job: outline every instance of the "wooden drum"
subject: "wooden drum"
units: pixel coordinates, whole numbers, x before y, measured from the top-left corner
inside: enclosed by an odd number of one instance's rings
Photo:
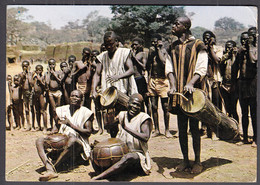
[[[232,118],[229,117],[221,111],[216,107],[214,105],[207,97],[204,91],[200,90],[201,89],[196,89],[190,97],[187,97],[188,101],[183,100],[182,103],[181,107],[185,114],[189,116],[194,117],[201,121],[202,122],[206,123],[212,130],[212,131],[216,133],[216,136],[223,140],[230,140],[236,138],[239,134],[238,124],[236,120]]]
[[[108,109],[116,107],[118,108],[118,106],[119,106],[121,110],[126,110],[128,105],[129,99],[129,97],[125,94],[123,93],[115,87],[113,86],[112,86],[108,88],[101,94],[100,95],[100,103],[103,109]]]
[[[121,159],[123,156],[124,155],[128,153],[128,147],[125,142],[117,138],[110,138],[97,143],[94,147],[92,153],[92,165],[93,163],[102,170],[102,171],[110,167]]]

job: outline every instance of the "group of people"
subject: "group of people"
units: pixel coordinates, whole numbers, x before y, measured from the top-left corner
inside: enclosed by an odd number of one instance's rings
[[[94,100],[95,108],[95,116],[98,123],[100,132],[103,133],[102,118],[102,109],[97,101],[98,96],[108,88],[113,86],[130,97],[126,111],[119,110],[115,107],[116,111],[114,120],[105,127],[112,137],[118,137],[128,144],[130,152],[114,165],[92,179],[102,179],[118,172],[127,167],[139,165],[145,174],[149,174],[151,167],[147,143],[151,135],[155,137],[160,135],[158,116],[158,101],[160,96],[165,128],[165,137],[169,138],[173,137],[169,130],[169,109],[174,101],[175,109],[170,112],[177,115],[179,141],[184,161],[177,166],[177,171],[185,171],[190,170],[191,173],[201,173],[203,169],[200,159],[201,141],[201,132],[198,120],[183,113],[181,109],[182,99],[178,96],[173,96],[177,93],[193,93],[196,87],[204,90],[215,106],[221,110],[223,106],[228,115],[239,121],[236,111],[238,98],[240,103],[242,112],[243,143],[249,143],[248,132],[249,119],[248,114],[249,106],[253,129],[253,139],[252,146],[256,147],[256,96],[257,62],[256,28],[254,27],[241,34],[241,46],[238,50],[234,41],[230,40],[226,42],[224,52],[221,47],[216,45],[216,36],[210,31],[206,31],[203,35],[203,40],[197,39],[190,32],[191,22],[188,17],[178,17],[172,27],[172,34],[179,38],[166,50],[163,45],[163,40],[159,34],[152,37],[148,55],[144,51],[144,40],[135,37],[132,41],[131,49],[120,47],[118,37],[113,31],[106,32],[104,36],[104,46],[101,52],[87,48],[83,49],[82,60],[78,61],[72,54],[67,61],[60,64],[61,71],[55,71],[56,60],[52,59],[48,60],[48,71],[43,75],[43,65],[37,65],[34,72],[29,71],[29,61],[22,61],[23,72],[13,77],[14,85],[12,85],[12,78],[8,75],[9,90],[12,103],[7,110],[9,115],[12,109],[17,128],[24,127],[23,104],[25,109],[27,125],[26,130],[41,128],[40,121],[43,114],[43,131],[47,133],[47,119],[46,106],[49,102],[51,134],[59,133],[67,135],[66,144],[52,162],[46,152],[51,148],[52,135],[36,140],[36,145],[39,155],[48,172],[41,176],[39,180],[47,180],[57,177],[56,168],[66,158],[77,153],[86,161],[90,158],[91,148],[88,140],[91,134],[96,132],[93,128],[94,114],[91,110],[91,101]],[[188,122],[192,137],[195,160],[191,166],[188,155]],[[34,111],[35,109],[38,127],[34,125]],[[212,131],[207,127],[207,136],[212,138]],[[29,110],[32,114],[32,126],[30,122]],[[11,124],[11,119],[8,115],[8,119]]]

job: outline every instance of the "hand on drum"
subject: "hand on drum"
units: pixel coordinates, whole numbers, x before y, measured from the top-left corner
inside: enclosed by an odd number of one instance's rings
[[[184,93],[187,92],[189,92],[191,95],[195,90],[196,89],[192,86],[194,85],[192,85],[188,83],[188,84],[185,85],[184,89]]]
[[[108,76],[106,79],[106,80],[108,83],[112,83],[118,81],[119,79],[117,75],[113,75],[115,76]]]

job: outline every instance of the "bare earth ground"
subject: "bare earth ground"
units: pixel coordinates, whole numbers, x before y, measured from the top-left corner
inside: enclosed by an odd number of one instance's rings
[[[127,171],[111,179],[114,181],[149,182],[256,182],[257,172],[257,149],[250,146],[252,145],[245,145],[239,146],[235,144],[222,141],[214,141],[210,139],[202,139],[201,146],[201,159],[204,169],[202,173],[196,175],[185,172],[176,172],[175,167],[181,162],[182,158],[178,138],[172,138],[168,139],[162,135],[149,140],[149,150],[152,161],[152,167],[151,174],[147,176],[138,176],[135,172]],[[6,165],[5,172],[6,181],[37,181],[40,174],[44,169],[36,150],[35,143],[36,139],[43,136],[43,132],[26,132],[19,130],[6,131]],[[59,177],[50,181],[52,182],[87,182],[91,180],[91,176],[94,174],[94,170],[90,164],[85,164],[81,163],[73,168],[60,172]],[[7,74],[14,75],[21,71],[20,64],[7,64]],[[108,133],[104,132],[103,136],[98,133],[90,137],[90,144],[95,140],[100,141],[109,137]],[[170,129],[173,134],[177,133],[176,116],[170,115]],[[161,108],[159,108],[160,131],[164,134],[164,127]],[[191,137],[189,134],[189,155],[191,160],[194,160]],[[249,131],[249,135],[252,136],[252,129],[250,124]],[[239,126],[241,133],[241,124]]]

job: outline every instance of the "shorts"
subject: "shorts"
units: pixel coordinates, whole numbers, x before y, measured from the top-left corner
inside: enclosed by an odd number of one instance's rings
[[[60,97],[62,96],[62,92],[59,90],[54,91],[50,90],[49,91],[49,97],[61,98]]]
[[[150,78],[148,85],[148,91],[151,97],[152,96],[161,96],[159,97],[164,98],[168,97],[169,86],[169,82],[167,78]]]

